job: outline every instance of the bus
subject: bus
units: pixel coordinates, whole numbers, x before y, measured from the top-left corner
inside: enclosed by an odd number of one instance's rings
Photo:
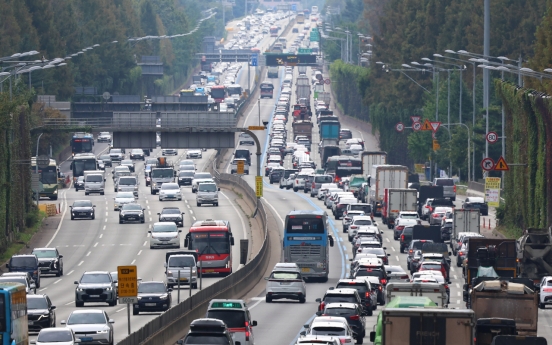
[[[29,344],[27,307],[26,288],[23,284],[13,282],[2,282],[0,285],[0,345],[11,345],[14,340],[17,345]]]
[[[226,90],[224,86],[222,85],[216,85],[211,87],[210,92],[211,98],[213,98],[216,103],[222,103],[226,97]]]
[[[232,84],[226,86],[226,93],[228,97],[231,97],[233,95],[238,95],[241,97],[243,91],[242,87],[238,84]]]
[[[264,82],[260,84],[260,97],[262,98],[267,97],[272,99],[273,97],[274,86],[272,83],[268,82]]]
[[[329,246],[334,246],[334,240],[332,236],[328,234],[327,215],[325,211],[312,211],[299,210],[292,211],[286,216],[284,228],[283,246],[284,254],[284,262],[296,263],[300,267],[302,276],[307,278],[318,279],[323,282],[328,281],[329,267]]]
[[[50,159],[48,167],[44,168],[38,168],[39,180],[42,183],[43,189],[40,193],[40,197],[47,197],[53,200],[58,200],[58,185],[59,169],[57,163],[54,159]],[[31,157],[31,172],[34,173],[36,172],[36,157]],[[35,195],[37,191],[33,191],[33,195]]]
[[[79,176],[84,176],[84,171],[91,170],[98,170],[97,160],[94,154],[90,153],[86,153],[82,154],[78,154],[74,156],[70,166],[71,170],[72,170],[73,180],[75,182]]]
[[[94,140],[93,135],[89,133],[78,132],[73,135],[71,142],[73,156],[78,153],[85,153],[92,152],[94,144]]]
[[[270,33],[270,37],[277,37],[278,35],[278,31],[279,31],[278,27],[274,26],[272,26],[269,31]]]
[[[296,16],[296,20],[297,24],[304,24],[305,17],[304,13],[298,13]]]
[[[362,163],[361,159],[349,156],[333,156],[329,157],[325,165],[326,173],[335,173],[335,181],[339,182],[342,178],[352,176],[350,175],[362,174]]]
[[[312,6],[311,9],[311,13],[314,15],[318,14],[318,6]]]
[[[190,228],[188,233],[185,239],[184,246],[191,250],[198,252],[198,259],[201,264],[197,264],[201,266],[200,274],[217,274],[228,275],[232,273],[232,247],[234,244],[234,238],[231,231],[230,222],[225,220],[218,220],[206,219],[208,220],[194,222]]]

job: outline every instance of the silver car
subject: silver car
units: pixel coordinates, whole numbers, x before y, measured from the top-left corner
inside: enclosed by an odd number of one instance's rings
[[[160,189],[159,194],[159,201],[170,200],[177,200],[181,201],[182,199],[182,195],[178,183],[163,183]]]
[[[102,310],[92,309],[85,310],[74,310],[69,316],[67,320],[62,320],[61,324],[73,330],[76,337],[87,344],[114,344],[113,324],[115,321],[109,318],[106,312]]]
[[[306,299],[306,285],[300,273],[287,270],[274,270],[269,277],[265,278],[267,280],[266,295],[266,302],[269,303],[276,299],[292,299],[297,300],[301,303],[305,303]]]
[[[130,203],[134,203],[137,201],[133,192],[118,192],[115,197],[114,200],[114,210],[117,211],[121,209],[122,205]]]

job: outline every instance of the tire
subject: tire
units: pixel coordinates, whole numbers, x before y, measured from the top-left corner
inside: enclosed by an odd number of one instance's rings
[[[393,229],[393,226],[389,224],[387,224],[388,229]]]
[[[369,309],[366,313],[367,316],[372,316],[373,314],[373,308],[369,308]]]
[[[85,192],[85,195],[89,195],[89,192]]]
[[[74,220],[74,218],[71,214],[71,220]]]
[[[198,208],[199,207],[201,206],[201,203],[198,202],[197,204],[196,202]]]
[[[93,221],[95,218],[95,214],[93,214],[91,218]]]
[[[285,188],[281,185],[278,187],[281,189]]]
[[[400,253],[404,253],[404,249],[401,245],[400,248]]]
[[[300,298],[299,301],[299,303],[305,303],[306,302],[306,298]]]
[[[217,207],[219,206],[218,202],[214,205]]]
[[[100,192],[100,195],[105,195],[105,193],[104,192]]]
[[[286,186],[286,190],[289,190],[291,188],[288,186]]]
[[[198,287],[197,286],[197,282],[196,284],[192,284],[192,289],[197,289]]]
[[[349,243],[350,242],[352,242],[353,238],[352,236],[348,236]]]
[[[78,307],[84,307],[84,302],[81,302],[75,301],[75,306]]]
[[[58,200],[58,196],[56,195],[52,197],[49,198],[52,200]]]
[[[117,300],[113,300],[115,301],[108,302],[109,306],[113,306],[117,305]]]
[[[544,303],[540,303],[539,301],[538,308],[541,309],[545,309],[546,307]]]
[[[456,265],[457,267],[461,267],[461,265],[458,259]]]
[[[407,261],[407,270],[410,270],[412,272],[410,263]]]
[[[363,344],[363,337],[360,337],[356,339],[356,344]]]
[[[325,277],[320,278],[320,281],[324,283],[326,283],[328,281],[328,277],[327,276]]]
[[[120,219],[119,222],[119,224],[123,224],[123,220]]]
[[[298,188],[294,188],[296,187],[293,188],[294,192],[297,192],[298,190]]]
[[[139,311],[133,308],[133,315],[138,315],[139,313]]]
[[[56,277],[60,277],[62,274],[62,272],[58,270],[55,275]]]
[[[265,298],[266,303],[271,303],[272,302],[272,298],[267,295]]]
[[[145,223],[145,219],[143,219],[142,218],[141,223]]]

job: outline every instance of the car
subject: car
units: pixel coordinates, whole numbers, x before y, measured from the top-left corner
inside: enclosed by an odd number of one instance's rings
[[[108,167],[112,167],[112,162],[111,158],[109,154],[103,154],[98,157],[98,159],[102,160],[105,166]]]
[[[150,239],[150,249],[158,247],[160,248],[165,247],[173,247],[180,248],[181,245],[180,240],[180,233],[183,231],[177,229],[177,225],[173,222],[166,222],[158,222],[153,224],[152,228],[147,232],[151,234]]]
[[[299,333],[303,336],[310,335],[331,335],[339,338],[342,344],[352,344],[353,340],[357,337],[349,325],[346,318],[337,316],[316,316],[310,324],[304,326],[306,330]],[[360,336],[357,339],[357,343],[362,343]]]
[[[202,157],[202,153],[201,149],[188,149],[186,153],[186,158],[189,159],[193,159],[193,158],[197,159],[201,159]]]
[[[132,149],[130,155],[130,159],[139,159],[143,161],[145,161],[145,152],[142,150],[144,149]]]
[[[79,176],[75,182],[74,181],[75,191],[84,190],[84,176]]]
[[[269,162],[265,167],[265,176],[267,177],[269,176],[272,169],[275,168],[280,168],[282,167],[280,163],[274,162]]]
[[[238,145],[255,145],[255,142],[253,138],[247,133],[240,133],[238,137]]]
[[[276,167],[272,169],[271,170],[268,177],[269,177],[269,181],[271,185],[272,184],[280,181],[280,180],[285,173],[285,169],[282,167]]]
[[[488,216],[488,205],[482,197],[467,197],[462,203],[462,208],[465,209],[479,209],[482,216]]]
[[[451,219],[446,219],[444,224],[441,227],[441,239],[444,243],[444,241],[449,241],[451,240],[451,236],[453,229],[453,220]]]
[[[224,322],[228,328],[233,329],[232,337],[235,342],[239,342],[243,345],[254,345],[254,333],[253,329],[257,326],[257,321],[251,319],[250,311],[246,304],[243,300],[235,299],[212,299],[209,303],[205,317],[210,318],[218,319]]]
[[[353,217],[357,216],[361,216],[365,215],[364,211],[359,210],[357,211],[346,211],[343,213],[342,224],[342,229],[344,233],[347,233],[349,229],[349,225],[350,225],[353,219]],[[350,233],[349,236],[349,240],[351,241],[353,237]]]
[[[228,330],[229,326],[222,320],[214,318],[203,318],[194,320],[191,322],[189,331],[185,338],[177,341],[177,344],[188,344],[192,345],[213,343],[223,345],[234,345],[233,334]]]
[[[418,282],[425,283],[430,282],[428,281],[423,281],[428,278],[432,278],[435,279],[438,284],[443,285],[446,291],[448,299],[447,300],[447,304],[450,304],[450,288],[442,274],[442,272],[438,271],[424,271],[420,272],[415,272],[412,276],[411,282],[415,282],[418,278]]]
[[[362,306],[362,301],[357,290],[354,288],[341,288],[337,289],[331,288],[327,290],[323,298],[318,298],[314,300],[319,303],[318,307],[318,311],[324,310],[326,304],[333,303],[340,303],[338,302],[347,303],[353,303]]]
[[[71,212],[71,220],[79,218],[84,218],[95,219],[95,205],[89,200],[79,200],[72,202],[74,203],[70,206]]]
[[[36,294],[36,290],[37,288],[35,282],[31,279],[29,275],[23,272],[18,272],[17,274],[9,273],[3,273],[0,277],[0,283],[8,282],[11,283],[19,283],[25,286],[27,295],[32,292]]]
[[[300,30],[296,27],[295,27],[293,28],[292,29],[292,33],[298,33],[299,31]]]
[[[137,297],[138,295],[138,302],[133,304],[133,315],[137,315],[141,312],[156,311],[166,311],[171,307],[172,299],[172,294],[171,296],[172,289],[167,286],[163,281],[143,281],[138,286]]]
[[[332,336],[310,335],[305,335],[298,338],[296,343],[295,345],[303,344],[306,345],[314,345],[318,344],[325,345],[341,345],[341,341],[338,337]]]
[[[141,205],[133,203],[128,203],[130,204],[125,204],[120,208],[119,213],[119,225],[129,221],[138,221],[141,223],[145,223],[145,218],[144,214],[145,210]]]
[[[429,215],[432,213],[433,209],[431,205],[434,199],[432,198],[427,198],[423,206],[421,207],[421,211],[420,218],[423,220],[429,220]]]
[[[61,324],[74,331],[78,336],[82,342],[90,344],[115,344],[113,326],[114,320],[109,318],[108,314],[105,311],[97,309],[87,309],[85,310],[76,310],[72,311],[67,320],[62,320]]]
[[[349,325],[353,331],[355,339],[357,339],[357,343],[359,343],[359,339],[365,338],[365,333],[366,321],[364,316],[365,314],[361,306],[351,303],[330,303],[325,306],[323,311],[317,312],[317,316],[331,316],[344,317]],[[372,310],[370,310],[370,315],[372,314]]]
[[[426,243],[433,243],[433,240],[411,240],[411,241],[408,247],[407,254],[407,269],[411,270],[410,265],[410,264],[414,255],[416,251],[421,250],[422,250],[423,245]]]
[[[157,213],[159,222],[174,222],[177,226],[182,227],[184,226],[184,218],[183,218],[185,213],[180,211],[181,210],[177,207],[164,207],[160,213]]]
[[[453,179],[451,178],[435,178],[433,182],[434,187],[435,186],[442,186],[443,188],[443,197],[445,198],[449,198],[453,201],[457,200],[456,199],[456,186]]]
[[[546,276],[541,279],[541,280],[538,285],[539,291],[540,291],[539,296],[539,300],[538,305],[539,309],[545,309],[547,304],[552,304],[552,276]]]
[[[177,175],[177,179],[178,183],[179,186],[190,185],[192,184],[192,181],[195,174],[195,170],[185,170],[183,171],[179,171]]]
[[[38,332],[42,329],[48,328],[56,326],[56,306],[52,304],[50,298],[44,294],[36,294],[34,295],[27,295],[27,304],[28,326],[29,332]]]
[[[110,133],[108,132],[100,132],[97,137],[97,142],[111,142],[112,137]]]
[[[386,302],[386,283],[384,284],[380,279],[378,276],[363,276],[359,278],[362,279],[369,280],[372,291],[377,295],[377,301],[379,305],[384,305]]]
[[[167,148],[163,148],[162,150],[162,154],[163,156],[174,155],[178,155],[178,153],[177,149]]]
[[[130,159],[124,159],[120,161],[120,166],[124,166],[128,167],[130,172],[135,172],[135,166],[134,162]]]
[[[238,165],[241,164],[243,165],[243,174],[248,175],[249,175],[249,165],[247,164],[247,160],[244,158],[234,158],[230,164],[230,173],[233,174],[237,174],[238,172]]]
[[[372,216],[364,215],[354,215],[351,217],[351,221],[347,229],[348,236],[349,238],[353,238],[356,234],[359,229],[364,226],[374,226],[374,222],[371,217]],[[358,211],[350,211],[351,212],[346,215],[349,216],[354,212],[360,212]]]
[[[439,261],[432,261],[428,260],[426,261],[422,261],[420,264],[417,272],[430,271],[440,271],[448,282],[445,264],[443,262]]]
[[[352,133],[350,129],[341,128],[339,134],[339,140],[351,139],[352,137]]]
[[[63,255],[60,254],[57,248],[34,248],[31,254],[35,255],[37,257],[41,274],[54,274],[58,277],[63,275]]]
[[[398,241],[404,229],[408,226],[412,227],[415,225],[420,225],[421,223],[420,219],[416,218],[417,219],[409,218],[400,218],[395,220],[395,225],[393,229],[393,238]]]
[[[306,285],[297,267],[297,271],[288,270],[286,269],[276,268],[271,272],[270,276],[265,278],[267,282],[265,299],[266,303],[270,303],[276,299],[290,299],[297,300],[301,303],[305,303],[306,299]]]
[[[440,225],[442,219],[448,211],[450,211],[453,209],[446,207],[436,207],[433,211],[429,216],[429,221],[430,225]]]
[[[399,237],[400,245],[400,253],[404,253],[405,249],[409,246],[411,241],[412,241],[413,230],[413,226],[406,226],[403,230]]]
[[[349,204],[352,204],[357,203],[357,199],[348,195],[343,195],[345,196],[341,196],[332,203],[332,212],[336,220],[339,220],[340,217],[342,217],[344,212],[347,208]]]
[[[109,153],[109,155],[111,159],[112,162],[118,161],[119,162],[125,158],[124,154],[122,149],[112,148]]]
[[[204,172],[200,173],[196,172],[194,175],[192,182],[192,193],[196,193],[197,192],[198,184],[204,182],[214,182],[212,175],[209,173]]]
[[[345,288],[352,288],[357,290],[362,302],[361,306],[362,310],[362,315],[372,316],[373,312],[377,307],[377,295],[372,293],[370,284],[367,280],[363,279],[340,279],[336,285],[336,289]]]
[[[39,331],[36,341],[31,341],[31,344],[40,345],[71,345],[80,344],[81,340],[76,337],[75,333],[72,329],[65,327],[60,327],[56,328],[45,328]]]
[[[159,201],[172,200],[177,200],[181,201],[182,199],[182,195],[178,183],[163,183],[159,191]]]
[[[114,211],[119,211],[124,204],[132,203],[136,203],[136,198],[133,192],[117,192],[116,196],[114,198]]]
[[[105,167],[106,169],[105,165],[102,160],[97,160],[98,169],[101,170],[105,171]]]
[[[73,282],[77,286],[75,290],[75,307],[83,307],[85,302],[105,302],[112,306],[117,305],[117,292],[114,280],[109,271],[85,271],[79,280]]]
[[[475,237],[484,237],[484,236],[478,233],[474,232],[458,232],[455,239],[451,239],[451,244],[452,254],[457,255],[459,251],[464,244],[467,244],[468,238]]]
[[[387,274],[388,279],[389,281],[398,282],[409,282],[410,278],[406,272],[401,266],[397,265],[385,265],[384,268]]]

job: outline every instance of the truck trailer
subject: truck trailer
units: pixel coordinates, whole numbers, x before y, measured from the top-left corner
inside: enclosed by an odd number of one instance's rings
[[[387,225],[388,229],[394,228],[395,220],[401,211],[409,211],[416,212],[417,208],[417,191],[414,189],[409,189],[389,188],[385,189],[382,213],[382,222]]]
[[[369,202],[372,206],[373,211],[376,216],[381,216],[385,189],[388,188],[400,188],[404,189],[407,188],[408,168],[404,166],[396,165],[373,165],[372,168],[369,181],[370,187],[369,198]]]

